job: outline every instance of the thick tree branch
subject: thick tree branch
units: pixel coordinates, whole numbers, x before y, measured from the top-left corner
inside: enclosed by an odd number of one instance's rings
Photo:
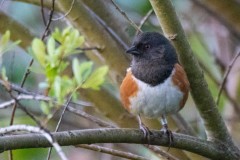
[[[168,0],[150,0],[151,3],[156,14],[163,29],[164,34],[168,37],[174,35],[178,36],[172,41],[179,55],[182,64],[186,72],[191,85],[191,93],[194,100],[204,121],[205,126],[208,134],[208,138],[217,139],[234,146],[231,138],[229,134],[222,118],[217,109],[216,105],[212,96],[209,90],[202,71],[197,61],[193,55],[191,48],[187,40],[182,27],[179,21],[175,11],[170,1]]]
[[[143,141],[144,137],[141,131],[132,129],[89,129],[87,130],[82,130],[66,131],[62,132],[52,133],[53,137],[57,141],[59,145],[65,146],[72,145],[84,144],[101,143],[133,143],[140,144],[144,143],[147,144],[147,141]],[[203,140],[190,136],[174,133],[174,144],[172,144],[172,147],[186,150],[213,159],[229,159],[233,160],[238,159],[234,152],[225,152],[228,150],[227,146],[221,144]],[[42,134],[25,134],[23,135],[5,135],[0,137],[0,150],[1,152],[12,149],[35,148],[50,147],[51,145],[45,138]],[[151,136],[150,144],[155,145],[168,146],[168,137],[160,131],[153,131],[153,133]]]

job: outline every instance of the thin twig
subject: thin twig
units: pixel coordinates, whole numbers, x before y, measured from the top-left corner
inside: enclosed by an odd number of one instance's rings
[[[138,28],[141,29],[144,24],[153,12],[153,9],[150,9],[147,13],[141,20],[139,25]],[[139,34],[139,30],[136,30],[135,36]]]
[[[67,108],[68,111],[82,117],[95,123],[102,127],[115,128],[116,128],[116,126],[106,122],[93,116],[92,116],[81,110],[76,109],[72,107],[69,105]],[[16,98],[17,101],[24,100],[32,100],[45,101],[50,102],[57,103],[57,102],[53,100],[49,97],[41,95],[24,95],[22,94],[17,97]],[[0,104],[0,109],[3,109],[8,107],[15,103],[15,100],[13,99],[8,101],[7,101]],[[65,104],[64,106],[66,106]]]
[[[121,9],[114,1],[115,0],[111,0],[112,4],[114,5],[117,10],[117,12],[118,10],[120,14],[123,15],[124,18],[135,28],[138,32],[142,32],[142,30],[128,17],[126,13],[122,10]]]
[[[23,107],[21,103],[19,101],[12,93],[12,91],[9,85],[7,84],[10,84],[6,82],[5,84],[2,84],[5,88],[9,94],[12,99],[11,101],[13,105],[19,105],[20,109],[26,113],[31,119],[32,117],[32,120],[36,122],[36,124],[40,125],[38,126],[40,127],[44,129],[44,128],[41,124],[34,116],[34,115],[27,111],[25,107]],[[11,123],[10,126],[12,125]]]
[[[42,41],[46,36],[46,34],[49,29],[51,22],[52,17],[54,12],[54,8],[55,0],[52,0],[52,7],[50,13],[49,20],[44,32],[44,33],[42,37]],[[30,68],[32,65],[34,61],[33,57],[30,61],[29,66],[28,64],[27,70],[24,75],[23,78],[22,82],[21,83],[21,87],[23,87],[27,78],[31,72],[30,69]],[[13,109],[11,115],[10,121],[10,125],[12,125],[14,121],[15,114],[17,106],[17,104],[14,104]]]
[[[89,145],[85,144],[81,144],[76,146],[77,147],[79,147],[95,151],[108,154],[124,158],[134,160],[150,160],[144,157],[133,154],[129,152],[125,152],[113,149],[100,146],[96,145]]]
[[[185,120],[179,113],[177,113],[171,116],[176,123],[179,128],[184,130],[184,134],[185,133],[189,135],[196,136],[196,132],[194,130]]]
[[[12,93],[11,87],[8,82],[6,82],[2,84],[5,88],[9,94],[12,99],[13,103],[13,105],[14,109],[13,107],[14,112],[12,112],[12,114],[10,124],[10,128],[13,124],[14,116],[17,105],[18,105],[20,109],[26,113],[34,122],[36,122],[37,125],[43,129],[41,130],[46,130],[44,131],[50,135],[51,135],[51,133],[41,125],[40,121],[38,121],[32,113],[31,113],[23,106],[22,105],[19,101]],[[9,159],[12,160],[13,158],[12,150],[10,150],[9,153]],[[19,96],[19,91],[18,94]]]
[[[104,121],[93,116],[88,114],[85,112],[84,112],[81,110],[76,109],[70,106],[68,106],[67,110],[70,112],[82,117],[84,117],[84,118],[89,120],[97,124],[102,127],[114,128],[118,127],[116,126],[111,124]]]
[[[25,73],[25,74],[21,83],[21,87],[23,87],[27,78],[30,73],[30,66],[32,66],[34,60],[32,58],[31,60],[28,67],[26,72]],[[14,99],[13,109],[12,110],[10,120],[10,126],[13,125],[14,121],[15,113],[16,113],[17,103],[16,99]],[[11,149],[9,152],[9,160],[13,160],[13,156],[12,151]],[[20,94],[20,92],[17,93]],[[29,114],[26,112],[25,112],[25,113]],[[9,93],[11,96],[10,92]]]
[[[15,126],[3,127],[5,128],[0,128],[0,134],[5,134],[18,131],[26,131],[36,133],[41,133],[48,141],[56,150],[56,151],[61,159],[64,160],[68,160],[68,159],[65,155],[60,146],[49,133],[42,129],[41,128],[27,125],[13,125]]]
[[[21,83],[21,88],[24,86],[25,82],[31,71],[30,72],[30,67],[31,67],[34,61],[33,58],[30,60],[29,66],[28,64],[27,70],[24,75]],[[14,102],[13,107],[10,119],[10,125],[12,125],[14,121],[15,113],[16,112],[17,104],[15,103]],[[20,92],[17,93],[20,94]]]
[[[42,101],[46,101],[48,102],[53,100],[49,97],[41,95],[26,95],[22,94],[16,97],[13,97],[15,98],[8,101],[4,102],[0,104],[0,109],[2,109],[6,108],[11,105],[16,101],[25,100],[37,100]]]
[[[22,94],[22,95],[17,96],[18,100],[25,99],[42,100],[47,101],[51,101],[57,104],[56,100],[50,97],[37,93],[29,91],[13,83],[8,82],[0,79],[0,85],[5,86],[7,85],[10,90],[15,91]],[[81,100],[79,100],[76,102],[71,101],[70,103],[75,105],[82,106],[86,107],[84,106],[94,107],[94,104],[90,102]],[[5,108],[4,104],[2,103],[4,105],[0,105],[0,110],[1,108]],[[8,100],[9,105],[13,105],[12,99],[10,103]]]
[[[233,59],[229,65],[225,73],[221,84],[219,90],[216,101],[217,106],[219,103],[221,94],[227,80],[227,78],[235,62],[240,55],[240,52],[238,52]]]
[[[71,11],[75,2],[75,0],[72,0],[72,2],[69,10],[63,15],[57,18],[52,18],[52,21],[55,21],[60,20],[66,17]]]
[[[92,50],[101,50],[101,48],[97,47],[88,47],[84,48],[77,48],[77,50],[85,51]]]
[[[91,10],[88,6],[84,5],[85,9],[94,16],[94,17],[104,28],[109,34],[110,32],[111,37],[112,35],[114,39],[125,48],[123,49],[126,49],[128,48],[128,45],[115,33],[116,32],[112,30],[100,17]]]
[[[45,38],[49,32],[49,28],[52,21],[52,19],[55,9],[55,0],[52,0],[52,4],[51,9],[49,16],[49,19],[44,32],[41,39],[44,40]]]
[[[30,72],[30,67],[31,67],[34,61],[32,58],[27,68],[27,71],[25,73],[21,83],[21,88],[24,86],[25,82],[31,71]],[[10,125],[12,125],[14,121],[15,114],[17,106],[16,102],[13,106],[13,107],[10,119]],[[20,92],[17,93],[20,94]]]
[[[43,0],[41,0],[41,13],[44,25],[46,26],[47,22],[46,24],[46,20],[44,12],[44,4]]]
[[[4,86],[5,83],[8,83],[8,85],[11,89],[12,90],[17,92],[18,93],[30,95],[38,95],[36,93],[32,92],[29,91],[25,89],[20,86],[13,83],[8,82],[10,81],[7,82],[0,79],[0,84]]]
[[[21,83],[21,87],[23,87],[25,83],[27,78],[31,72],[30,68],[32,65],[34,61],[33,57],[30,61],[29,66],[28,64],[27,70],[23,78]]]
[[[73,95],[78,88],[78,86],[71,94],[68,99],[66,105],[64,107],[58,122],[56,128],[55,127],[55,132],[57,132],[59,128],[63,118],[63,116],[67,108],[68,107]],[[52,147],[50,147],[48,151],[47,160],[49,160],[52,152]]]
[[[233,106],[234,110],[238,113],[236,114],[240,119],[240,108],[238,103],[230,94],[227,88],[225,87],[227,86],[223,86],[224,91],[223,89],[224,92],[225,90],[224,94],[225,94],[227,99],[228,99],[230,103]],[[221,82],[217,79],[205,65],[202,61],[199,60],[199,65],[200,63],[201,68],[203,68],[204,72],[208,73],[207,74],[210,78],[216,85],[220,86]]]

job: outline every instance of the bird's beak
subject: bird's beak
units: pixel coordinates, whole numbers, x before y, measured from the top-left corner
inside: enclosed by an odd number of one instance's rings
[[[137,46],[131,46],[130,48],[126,50],[126,53],[134,55],[139,55],[140,53],[136,47]]]

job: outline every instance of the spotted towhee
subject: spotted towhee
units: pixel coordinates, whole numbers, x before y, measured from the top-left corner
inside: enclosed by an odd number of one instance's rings
[[[156,32],[146,32],[138,35],[135,39],[132,45],[126,52],[132,55],[131,67],[127,71],[127,73],[120,87],[120,93],[122,102],[125,108],[131,113],[138,116],[139,127],[143,131],[145,138],[149,139],[150,131],[142,122],[140,116],[144,116],[150,118],[160,118],[163,127],[162,130],[168,135],[170,146],[173,141],[173,136],[167,125],[166,115],[175,113],[183,108],[188,97],[189,87],[189,83],[185,72],[179,63],[174,47],[171,44],[169,40],[162,35]]]

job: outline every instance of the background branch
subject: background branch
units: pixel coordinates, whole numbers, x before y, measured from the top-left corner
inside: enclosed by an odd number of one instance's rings
[[[217,106],[218,105],[220,100],[221,94],[223,90],[223,88],[224,88],[229,74],[233,66],[237,59],[240,55],[240,52],[238,52],[234,57],[230,63],[225,73],[221,84],[219,90],[216,101]]]
[[[121,151],[108,148],[99,146],[97,145],[91,145],[82,144],[75,146],[78,147],[83,148],[95,151],[109,154],[117,156],[128,159],[135,160],[150,160],[148,159],[147,158],[136,155],[133,154],[129,152],[125,152]]]

